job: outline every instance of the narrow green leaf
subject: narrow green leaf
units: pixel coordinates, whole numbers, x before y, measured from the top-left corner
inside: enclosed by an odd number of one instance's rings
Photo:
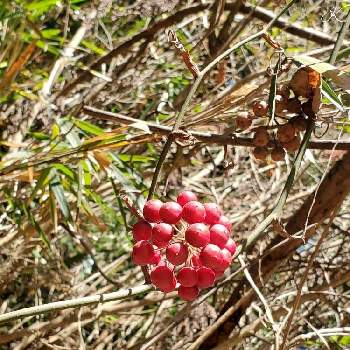
[[[75,175],[73,171],[68,167],[60,163],[54,163],[53,166],[54,167],[60,172],[65,175],[72,180],[75,180]]]
[[[59,207],[63,215],[68,221],[72,221],[69,205],[65,196],[63,187],[60,181],[60,179],[58,175],[54,175],[56,176],[50,181],[50,188],[53,192],[57,201]]]
[[[51,169],[52,168],[45,168],[41,173],[38,179],[35,187],[32,193],[28,202],[29,203],[33,200],[35,196],[39,189],[41,189],[43,192],[45,188],[49,181],[49,177]]]
[[[341,111],[345,111],[344,107],[341,101],[326,80],[322,79],[322,94],[325,95],[328,100],[332,103]]]
[[[81,120],[75,120],[74,123],[78,128],[89,134],[96,135],[100,135],[104,133],[103,129],[102,129],[95,125],[89,122]]]

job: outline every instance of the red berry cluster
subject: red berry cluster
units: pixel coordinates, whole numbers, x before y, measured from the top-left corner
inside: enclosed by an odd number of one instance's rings
[[[151,200],[146,203],[143,209],[144,220],[136,223],[133,227],[133,237],[136,242],[133,248],[132,257],[134,263],[138,265],[154,265],[150,274],[152,283],[160,290],[166,293],[175,290],[178,286],[178,294],[183,300],[192,301],[197,297],[200,289],[207,288],[213,286],[217,278],[221,276],[231,263],[232,257],[236,250],[236,243],[229,237],[232,227],[228,219],[221,212],[220,208],[214,203],[202,203],[197,200],[197,196],[192,191],[182,191],[177,198],[177,202],[169,202],[163,203],[159,200]]]

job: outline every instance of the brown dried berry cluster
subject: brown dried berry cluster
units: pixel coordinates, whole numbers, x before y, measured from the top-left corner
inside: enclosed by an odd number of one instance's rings
[[[284,160],[286,152],[291,153],[295,152],[299,149],[300,143],[300,138],[299,133],[306,130],[307,124],[307,120],[303,110],[303,106],[297,97],[290,97],[291,94],[289,86],[283,86],[277,90],[277,94],[275,100],[275,115],[289,120],[285,123],[277,126],[277,132],[273,127],[270,132],[267,126],[261,126],[255,129],[253,139],[254,147],[253,154],[256,159],[260,160],[264,160],[270,155],[272,160],[277,162],[278,161]],[[258,100],[252,104],[252,115],[256,118],[268,116],[269,107],[268,103],[264,101]],[[240,124],[244,124],[241,120]],[[252,117],[250,113],[250,120]]]

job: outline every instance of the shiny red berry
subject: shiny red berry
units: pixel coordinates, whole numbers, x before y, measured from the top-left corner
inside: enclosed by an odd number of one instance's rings
[[[205,203],[204,205],[206,214],[205,215],[205,222],[210,225],[212,225],[218,223],[220,219],[221,215],[221,211],[219,207],[216,203]]]
[[[162,204],[162,205],[159,211],[160,216],[162,221],[169,224],[175,224],[180,221],[182,213],[182,206],[179,204],[175,202],[169,202]]]
[[[174,274],[172,270],[165,264],[160,264],[154,268],[150,275],[152,283],[159,289],[162,291],[166,293],[174,290],[176,286],[176,279]]]
[[[147,222],[142,220],[142,221],[137,222],[133,227],[132,230],[133,234],[133,238],[137,241],[145,240],[149,240],[151,238],[152,232],[152,226]]]
[[[133,262],[137,265],[142,265],[140,266],[146,265],[152,263],[153,258],[154,254],[154,249],[152,245],[152,244],[147,241],[142,240],[136,243],[133,248],[132,254],[132,258]]]
[[[222,250],[217,246],[212,244],[208,244],[205,248],[203,248],[200,254],[200,259],[203,265],[207,267],[211,268],[215,270],[220,270],[222,269],[223,261],[223,257]]]
[[[193,201],[197,201],[197,197],[193,192],[186,190],[180,193],[177,198],[177,203],[178,203],[182,206],[183,206],[188,202]]]
[[[222,263],[222,269],[219,270],[226,270],[230,265],[232,260],[232,256],[230,252],[226,248],[222,249],[223,262]]]
[[[199,256],[193,255],[191,258],[191,265],[194,267],[198,267],[202,266],[202,264],[199,258]]]
[[[218,223],[225,226],[228,230],[230,233],[232,229],[232,225],[230,221],[226,216],[222,215],[221,216]]]
[[[199,267],[197,270],[197,276],[198,278],[197,282],[197,286],[200,288],[207,288],[213,286],[215,281],[215,273],[212,269],[202,266],[204,267]]]
[[[185,238],[188,243],[195,247],[203,247],[207,245],[210,241],[210,233],[208,228],[205,224],[201,223],[198,223],[194,224],[190,224],[185,233]]]
[[[188,255],[188,249],[186,245],[182,243],[173,243],[169,245],[168,246],[166,250],[166,256],[169,262],[174,265],[180,265],[184,263],[187,259]]]
[[[146,221],[153,223],[157,223],[161,221],[161,220],[159,212],[162,205],[162,203],[160,200],[156,199],[152,200],[147,201],[143,209],[143,215]]]
[[[168,242],[172,239],[173,233],[173,227],[170,225],[166,223],[157,223],[159,224],[155,224],[152,230],[152,241],[155,242]]]
[[[233,239],[231,238],[230,237],[226,243],[225,248],[226,249],[233,255],[235,254],[237,247],[237,246]]]
[[[180,269],[177,275],[177,280],[182,286],[189,287],[195,286],[197,283],[197,272],[194,268],[190,267],[184,267]]]
[[[195,300],[198,296],[199,294],[199,290],[196,286],[190,287],[185,287],[181,285],[178,290],[178,296],[187,301],[191,301]]]
[[[210,229],[210,243],[217,245],[220,249],[224,248],[228,240],[229,236],[229,232],[226,227],[220,224],[214,224]]]
[[[183,206],[182,218],[187,222],[190,224],[196,223],[200,223],[204,222],[205,218],[205,207],[200,202],[196,201],[190,201]]]
[[[153,256],[152,261],[150,264],[155,265],[159,264],[159,263],[161,260],[161,253],[159,251],[155,251]]]

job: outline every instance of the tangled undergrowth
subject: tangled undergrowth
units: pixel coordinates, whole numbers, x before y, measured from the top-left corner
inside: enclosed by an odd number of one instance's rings
[[[349,2],[332,0],[307,1],[160,1],[17,0],[0,3],[0,181],[0,349],[217,349],[347,349],[350,343],[349,312],[349,232],[350,152]]]

